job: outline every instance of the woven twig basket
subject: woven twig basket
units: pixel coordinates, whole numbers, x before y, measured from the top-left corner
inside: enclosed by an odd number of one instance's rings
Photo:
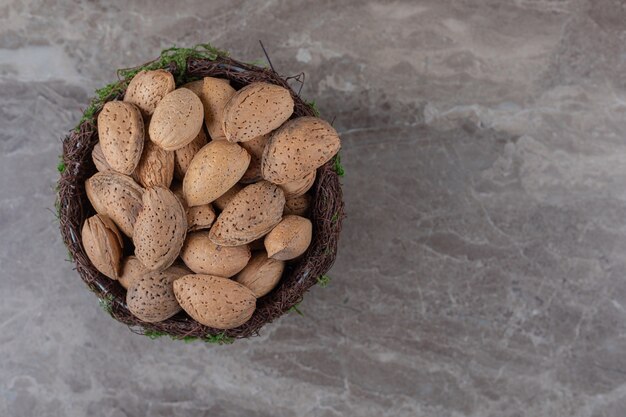
[[[225,342],[257,335],[262,326],[274,320],[289,310],[302,300],[304,293],[317,283],[319,278],[328,271],[335,259],[344,210],[341,187],[333,160],[318,169],[316,182],[312,188],[311,218],[313,225],[313,240],[307,252],[297,261],[289,263],[278,286],[268,294],[258,299],[256,311],[250,320],[242,326],[224,331],[207,327],[195,321],[183,312],[165,321],[157,323],[144,323],[130,313],[125,302],[125,291],[121,285],[98,272],[87,257],[82,244],[80,232],[85,219],[96,213],[86,197],[84,182],[97,171],[91,159],[91,151],[98,140],[96,124],[97,114],[104,102],[121,99],[132,75],[142,68],[163,68],[171,72],[177,80],[177,85],[207,76],[227,78],[236,90],[252,82],[262,81],[282,86],[290,90],[296,105],[292,118],[315,115],[316,111],[296,94],[285,79],[272,70],[237,61],[221,53],[202,54],[191,51],[182,62],[161,58],[139,67],[118,72],[126,77],[100,91],[102,97],[94,100],[78,126],[63,141],[63,151],[57,205],[62,236],[81,278],[100,299],[113,318],[130,326],[133,331],[151,336],[167,334],[174,338],[187,340],[197,338],[209,341]],[[103,90],[107,95],[102,98]]]

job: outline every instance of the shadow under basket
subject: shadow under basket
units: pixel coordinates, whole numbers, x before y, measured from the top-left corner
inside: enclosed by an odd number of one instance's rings
[[[100,299],[103,305],[113,318],[129,326],[132,331],[150,336],[169,335],[174,338],[188,340],[198,338],[206,341],[229,342],[239,338],[247,338],[258,334],[261,327],[281,316],[301,301],[305,293],[329,270],[335,259],[344,210],[341,187],[333,159],[317,170],[317,178],[310,192],[312,196],[310,216],[313,224],[313,237],[310,247],[300,259],[288,263],[284,273],[277,287],[268,294],[257,300],[257,307],[251,319],[241,326],[227,330],[219,330],[202,325],[191,318],[183,311],[165,321],[146,324],[131,314],[125,303],[126,290],[116,281],[109,279],[95,269],[85,252],[81,239],[81,232],[84,221],[95,213],[86,195],[84,182],[97,171],[91,158],[92,149],[98,140],[96,121],[97,115],[104,102],[121,99],[133,73],[142,68],[163,68],[171,72],[177,80],[177,87],[183,83],[207,76],[229,79],[234,88],[238,89],[252,82],[267,82],[287,88],[292,94],[295,104],[292,118],[317,115],[315,109],[303,101],[288,84],[286,79],[282,78],[273,70],[239,62],[222,54],[216,54],[210,57],[186,57],[182,64],[174,60],[167,62],[163,58],[134,69],[125,70],[126,78],[99,91],[102,97],[94,100],[79,125],[63,141],[63,151],[57,203],[62,236],[81,278]]]

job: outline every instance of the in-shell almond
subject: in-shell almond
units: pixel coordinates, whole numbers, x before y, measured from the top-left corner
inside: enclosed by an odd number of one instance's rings
[[[237,193],[243,189],[243,186],[237,183],[213,202],[213,204],[218,210],[222,211],[234,197]]]
[[[282,184],[280,186],[283,190],[285,194],[286,199],[288,199],[300,196],[306,193],[312,186],[315,180],[316,176],[316,171],[314,170],[309,174],[302,179]]]
[[[200,98],[201,98],[204,81],[205,80],[202,79],[190,82],[189,82],[181,86],[182,88],[186,88],[190,90]]]
[[[95,144],[92,153],[92,159],[96,168],[100,172],[109,171],[113,170],[106,160],[103,153],[99,142]]]
[[[85,220],[82,230],[82,238],[83,246],[87,255],[96,269],[106,276],[112,279],[118,279],[120,271],[120,261],[122,254],[123,241],[116,226],[108,217],[97,214]]]
[[[181,148],[193,141],[197,136],[202,128],[203,114],[203,109],[201,101],[192,91],[185,88],[179,88],[167,94],[158,104],[151,119],[149,127],[149,135],[150,139],[162,148],[169,151],[173,151]]]
[[[305,194],[300,196],[291,198],[286,200],[284,211],[284,215],[296,215],[300,216],[307,217],[309,213],[309,210],[312,198],[309,194]]]
[[[195,231],[205,229],[209,229],[215,221],[216,217],[215,212],[210,204],[206,204],[204,205],[191,207],[187,209],[188,231]]]
[[[251,160],[248,168],[239,182],[246,184],[256,182],[262,179],[261,168],[261,161],[264,148],[269,138],[269,133],[255,138],[249,141],[240,143],[243,148],[250,154]]]
[[[195,273],[214,275],[228,278],[234,276],[244,268],[250,259],[251,255],[250,249],[247,245],[228,247],[216,245],[209,238],[209,232],[196,232],[188,235],[180,255],[187,266]]]
[[[135,222],[139,213],[142,209],[142,197],[144,190],[132,179],[125,175],[112,171],[106,171],[97,173],[86,181],[85,186],[88,198],[97,213],[108,216],[119,228],[127,236],[132,237]]]
[[[256,298],[253,292],[244,286],[227,278],[209,275],[197,274],[195,275],[186,275],[174,281],[174,293],[181,307],[195,320],[204,325],[218,329],[229,329],[237,327],[248,321],[252,316],[256,307]]]
[[[128,289],[135,282],[144,274],[149,271],[143,265],[135,256],[130,256],[122,259],[120,274],[118,278],[119,283],[121,284],[123,288]]]
[[[198,151],[207,144],[207,139],[203,129],[201,129],[195,139],[187,145],[175,151],[175,163],[174,174],[176,178],[182,181],[193,158]]]
[[[134,231],[133,240],[135,247],[135,255],[148,270],[163,270],[172,265],[178,256],[185,239],[187,227],[186,213],[179,199],[168,189],[160,187],[154,187],[145,191],[142,201],[143,209],[137,218]]]
[[[212,141],[206,145],[195,155],[190,164],[183,181],[183,189],[186,202],[190,207],[210,203],[230,189],[244,174],[250,162],[250,156],[241,146],[225,141]]]
[[[255,295],[258,298],[267,294],[278,284],[284,270],[285,262],[267,257],[266,252],[258,252],[252,258],[248,264],[237,276],[235,280],[250,289]]]
[[[287,121],[293,112],[294,102],[289,90],[279,86],[267,83],[258,82],[249,84],[240,90],[229,100],[224,109],[224,116],[223,127],[227,140],[234,142],[244,142],[269,133]]]
[[[142,157],[135,171],[134,175],[142,186],[146,188],[156,186],[168,188],[173,180],[174,168],[174,152],[164,150],[152,142],[148,140],[145,144]]]
[[[338,151],[340,147],[340,140],[336,131],[324,120],[314,117],[299,117],[286,123],[282,127],[272,134],[265,148],[262,159],[262,172],[263,178],[277,184],[282,184],[301,179],[331,159]]]
[[[285,202],[284,193],[279,187],[266,181],[262,181],[247,186],[235,196],[223,210],[210,230],[210,238],[216,244],[224,246],[236,246],[249,243],[266,234],[280,222]]]
[[[176,183],[172,188],[173,192],[182,204],[187,214],[188,231],[196,231],[210,228],[216,218],[215,212],[211,204],[199,205],[201,206],[188,207],[183,192],[181,183]]]
[[[162,69],[148,71],[143,70],[135,75],[129,84],[124,97],[124,101],[132,103],[138,107],[144,116],[149,116],[153,114],[158,104],[163,98],[167,94],[175,89],[175,82],[171,73]]]
[[[132,283],[128,289],[126,296],[126,303],[131,313],[144,322],[159,322],[167,319],[179,312],[181,308],[174,294],[173,283],[181,277],[189,273],[187,269],[181,266],[175,265],[163,271],[149,271],[142,275]]]
[[[99,141],[104,157],[111,168],[120,173],[130,175],[134,170],[140,160],[144,144],[144,123],[139,109],[134,104],[118,101],[112,101],[105,103],[97,119]]]
[[[228,80],[210,77],[204,77],[202,92],[200,96],[204,109],[205,123],[210,136],[214,140],[221,140],[225,138],[223,127],[223,117],[225,105],[237,91],[230,85]]]
[[[288,215],[266,236],[264,242],[268,257],[279,260],[288,260],[293,259],[303,254],[310,245],[312,236],[312,224],[310,220],[303,217],[292,215]]]

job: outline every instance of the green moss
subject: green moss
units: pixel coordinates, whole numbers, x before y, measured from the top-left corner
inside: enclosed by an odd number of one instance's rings
[[[310,101],[305,103],[313,110],[314,114],[316,117],[320,117],[320,113],[316,103],[315,101]]]
[[[110,315],[112,315],[112,311],[113,305],[112,306],[113,300],[114,298],[112,294],[108,294],[103,297],[99,299],[99,304],[102,309]]]
[[[327,275],[323,275],[317,278],[317,282],[320,287],[325,288],[330,284],[331,278],[331,277]]]
[[[292,312],[294,312],[301,316],[305,316],[304,315],[300,309],[299,308],[299,307],[301,303],[298,303],[294,305],[287,311]]]
[[[216,335],[207,335],[204,337],[189,336],[185,336],[181,338],[167,334],[168,333],[147,329],[145,329],[143,334],[153,340],[165,336],[169,336],[173,340],[183,341],[185,343],[191,343],[197,341],[202,341],[206,343],[219,344],[230,344],[234,343],[235,339],[228,336],[223,332]]]
[[[337,153],[333,159],[334,169],[339,176],[342,177],[345,175],[345,171],[341,163],[341,158],[340,153]]]

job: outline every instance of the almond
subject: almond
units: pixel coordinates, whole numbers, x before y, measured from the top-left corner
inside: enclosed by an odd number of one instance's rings
[[[149,271],[143,265],[135,256],[129,256],[124,259],[121,264],[120,274],[118,278],[119,283],[121,284],[123,288],[128,289],[135,282],[144,274]]]
[[[227,278],[234,276],[244,268],[250,259],[251,255],[250,249],[247,245],[228,247],[216,245],[209,238],[209,232],[196,232],[188,235],[180,254],[181,257],[187,266],[195,273],[214,275]]]
[[[310,205],[312,199],[310,195],[304,194],[305,195],[289,198],[291,199],[286,200],[284,211],[284,215],[296,215],[306,217],[308,217]]]
[[[92,153],[92,159],[96,168],[100,172],[109,171],[113,170],[106,160],[103,153],[99,141],[94,147]]]
[[[250,155],[239,145],[223,141],[212,141],[206,145],[195,155],[190,164],[183,181],[183,189],[186,202],[190,207],[210,203],[230,189],[244,174],[250,162]]]
[[[288,199],[300,196],[304,194],[311,188],[314,183],[316,176],[316,171],[313,171],[309,174],[301,179],[282,184],[280,186],[283,190],[285,194],[286,199]]]
[[[126,303],[131,313],[144,322],[159,322],[167,319],[179,312],[181,308],[174,294],[173,283],[181,277],[190,273],[187,269],[181,266],[172,266],[163,271],[149,271],[139,277],[128,289],[126,296]]]
[[[174,152],[164,150],[152,142],[153,141],[146,141],[141,159],[135,170],[134,175],[139,183],[146,188],[156,186],[168,188],[173,180],[174,168]]]
[[[128,86],[124,97],[124,101],[134,104],[139,108],[143,116],[149,116],[154,113],[158,103],[169,93],[175,89],[175,82],[171,73],[162,69],[147,71],[143,70],[136,74],[131,81]]]
[[[243,189],[243,186],[237,183],[213,202],[213,204],[218,210],[222,211],[234,197],[237,193]]]
[[[200,98],[201,98],[204,81],[203,79],[199,79],[201,80],[192,81],[185,84],[180,87],[185,88],[186,88],[190,90]]]
[[[202,128],[195,139],[187,145],[175,151],[175,159],[174,174],[176,178],[182,181],[193,158],[198,151],[207,144],[206,134]]]
[[[137,218],[134,231],[133,240],[135,247],[135,255],[148,270],[163,270],[172,265],[178,256],[185,239],[187,227],[186,213],[180,201],[170,190],[160,187],[154,187],[145,191],[142,201],[143,209]]]
[[[96,269],[106,276],[112,279],[118,279],[120,271],[120,261],[122,254],[123,241],[115,224],[108,217],[97,214],[85,220],[82,230],[82,240],[83,246],[88,257]]]
[[[304,253],[311,243],[312,235],[312,224],[310,220],[296,215],[288,215],[266,236],[264,242],[268,257],[279,260],[288,260],[296,258]]]
[[[230,85],[228,80],[210,77],[205,77],[203,83],[202,92],[200,96],[204,109],[205,123],[210,136],[214,140],[221,140],[225,139],[223,127],[223,117],[225,105],[237,91]]]
[[[258,298],[263,296],[270,292],[278,283],[281,277],[285,267],[285,262],[279,260],[268,258],[266,252],[259,252],[253,256],[248,264],[237,276],[235,280],[239,283],[250,289],[254,294]]]
[[[269,133],[255,138],[249,141],[239,143],[250,155],[251,159],[249,166],[240,181],[245,184],[257,182],[262,179],[261,168],[261,161],[264,148],[269,138]]]
[[[233,198],[221,213],[210,231],[210,238],[216,244],[224,246],[236,246],[249,243],[268,233],[275,226],[280,222],[285,202],[284,193],[279,187],[266,181],[262,181],[247,186]]]
[[[205,205],[191,207],[187,209],[187,213],[188,231],[195,231],[205,229],[209,229],[215,221],[216,217],[215,212],[210,203]]]
[[[182,185],[183,184],[177,183],[171,188],[173,192],[182,204],[185,210],[187,215],[188,231],[195,231],[210,228],[214,221],[215,221],[216,215],[211,204],[202,205],[200,206],[188,207],[183,194]]]
[[[105,103],[97,119],[99,141],[104,157],[111,168],[120,173],[130,175],[134,170],[140,160],[144,144],[144,123],[139,109],[134,104],[118,101],[112,101]]]
[[[340,140],[336,131],[324,120],[314,117],[301,117],[285,123],[282,127],[272,134],[265,148],[262,159],[262,172],[263,178],[276,184],[282,184],[301,179],[327,162],[337,153],[340,147]]]
[[[256,298],[251,290],[240,284],[227,278],[208,275],[198,274],[194,275],[186,275],[174,281],[174,293],[181,307],[196,321],[206,326],[218,329],[229,329],[237,327],[248,321],[252,316],[256,307]]]
[[[144,190],[134,181],[128,176],[111,171],[97,173],[86,181],[85,187],[88,198],[97,213],[107,216],[116,224],[123,233],[132,238],[134,225],[139,214],[142,209],[142,197]]]
[[[179,88],[167,94],[158,104],[151,119],[149,127],[149,135],[150,139],[162,148],[169,151],[173,151],[181,148],[193,141],[197,136],[202,128],[203,114],[203,107],[201,101],[192,91],[185,88]]]
[[[283,124],[293,114],[294,102],[289,90],[279,86],[267,83],[258,82],[249,84],[240,90],[229,100],[224,109],[223,127],[226,138],[231,142],[244,142],[269,133]]]

